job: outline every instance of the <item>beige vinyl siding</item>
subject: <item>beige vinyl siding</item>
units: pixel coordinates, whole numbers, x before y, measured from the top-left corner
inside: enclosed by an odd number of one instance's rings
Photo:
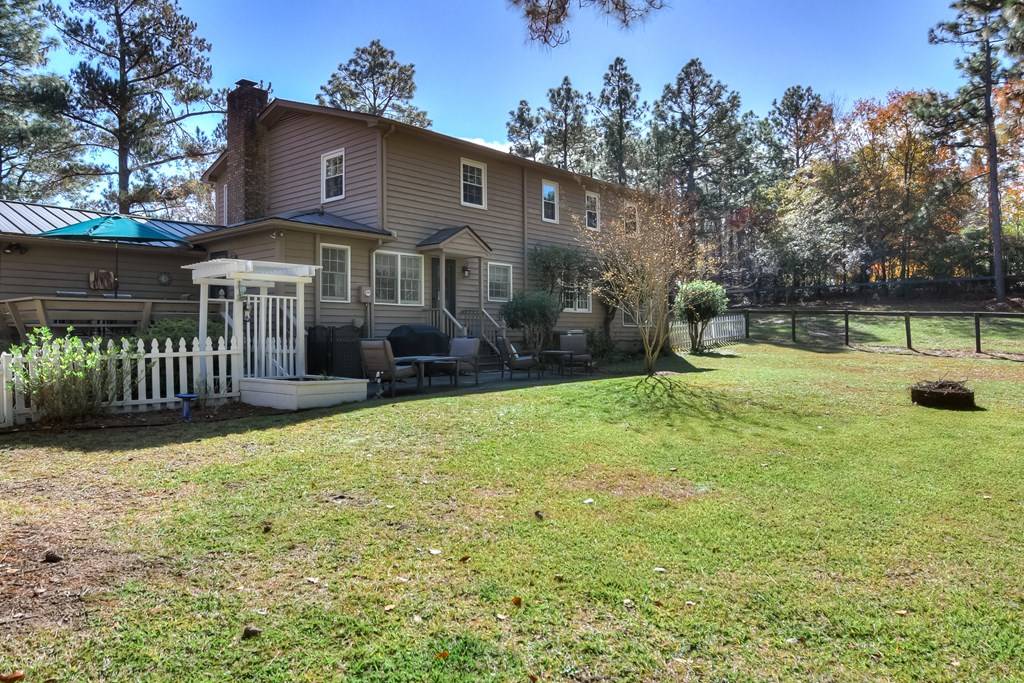
[[[305,289],[305,304],[308,324],[337,325],[345,325],[362,322],[366,316],[366,307],[359,299],[359,290],[370,283],[369,266],[370,241],[338,237],[331,234],[292,230],[285,230],[283,239],[283,262],[319,265],[318,243],[325,243],[349,247],[351,256],[350,265],[351,281],[350,302],[318,301],[320,284],[319,274],[311,285]]]
[[[345,148],[345,195],[343,199],[329,201],[322,205],[325,211],[374,227],[379,226],[378,191],[378,129],[368,127],[363,123],[317,114],[289,114],[266,132],[267,174],[267,208],[270,215],[296,210],[315,209],[321,205],[321,155]]]
[[[19,241],[28,251],[24,254],[0,254],[0,299],[34,296],[57,296],[58,290],[85,292],[91,296],[101,296],[104,292],[89,289],[89,273],[98,270],[114,271],[114,251],[112,246],[89,245],[20,239]],[[134,248],[121,246],[118,256],[120,292],[133,298],[180,299],[186,295],[196,298],[199,291],[192,285],[190,273],[181,267],[205,259],[205,253],[163,248]],[[157,277],[162,271],[171,275],[171,284],[166,286],[158,284]]]
[[[480,307],[480,275],[486,287],[486,264],[488,260],[513,264],[513,291],[523,288],[523,252],[520,184],[521,171],[518,165],[480,156],[476,157],[457,148],[434,141],[425,141],[406,134],[396,133],[386,139],[387,161],[386,187],[387,227],[397,232],[398,239],[382,248],[392,251],[415,253],[417,243],[440,229],[468,224],[494,251],[484,259],[482,275],[476,257],[456,257],[456,301],[458,310]],[[397,324],[423,322],[426,308],[431,304],[431,258],[436,254],[426,253],[424,260],[425,276],[424,307],[376,305],[376,334],[384,334]],[[487,186],[486,209],[461,205],[461,158],[484,162],[487,166]],[[484,292],[484,307],[496,318],[501,304],[487,301]],[[469,279],[462,276],[462,268],[467,262],[471,272]]]

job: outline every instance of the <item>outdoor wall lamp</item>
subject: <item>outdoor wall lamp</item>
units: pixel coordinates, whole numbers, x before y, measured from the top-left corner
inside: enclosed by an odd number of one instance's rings
[[[3,254],[10,254],[17,253],[23,255],[29,250],[21,244],[12,242],[5,245],[3,249]]]
[[[469,278],[471,274],[470,266],[468,264],[464,264],[462,268],[462,274],[464,278]]]

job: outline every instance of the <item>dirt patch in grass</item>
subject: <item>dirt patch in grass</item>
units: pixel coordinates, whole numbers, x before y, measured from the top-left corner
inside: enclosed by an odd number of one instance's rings
[[[69,519],[62,519],[59,524],[43,524],[28,522],[14,524],[0,532],[0,631],[10,634],[42,628],[74,627],[84,619],[90,607],[102,602],[104,593],[123,581],[140,576],[153,567],[152,561],[144,561],[136,554],[123,552],[100,540],[88,521],[75,522]]]
[[[630,467],[616,468],[605,466],[591,465],[573,477],[572,487],[583,493],[596,494],[604,494],[627,500],[634,500],[640,498],[655,498],[674,503],[682,502],[700,494],[694,485],[676,472],[657,473]]]

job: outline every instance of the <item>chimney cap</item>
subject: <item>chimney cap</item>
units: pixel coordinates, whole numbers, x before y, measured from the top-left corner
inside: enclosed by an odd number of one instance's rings
[[[256,82],[246,79],[240,79],[235,84],[240,88],[257,86]]]

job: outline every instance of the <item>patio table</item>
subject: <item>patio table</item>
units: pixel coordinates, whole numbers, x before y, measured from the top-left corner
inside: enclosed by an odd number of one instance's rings
[[[437,364],[455,364],[455,371],[453,377],[453,384],[459,387],[460,359],[454,356],[414,355],[412,356],[405,356],[395,357],[395,363],[405,365],[409,364],[416,365],[418,369],[417,378],[417,392],[422,391],[423,387],[423,378],[430,366]],[[432,386],[432,376],[430,380]]]
[[[567,360],[569,363],[569,373],[571,377],[573,373],[573,368],[572,359],[575,352],[567,350],[544,350],[539,353],[540,358],[545,365],[551,362],[557,363],[559,374],[563,376],[565,367]]]

